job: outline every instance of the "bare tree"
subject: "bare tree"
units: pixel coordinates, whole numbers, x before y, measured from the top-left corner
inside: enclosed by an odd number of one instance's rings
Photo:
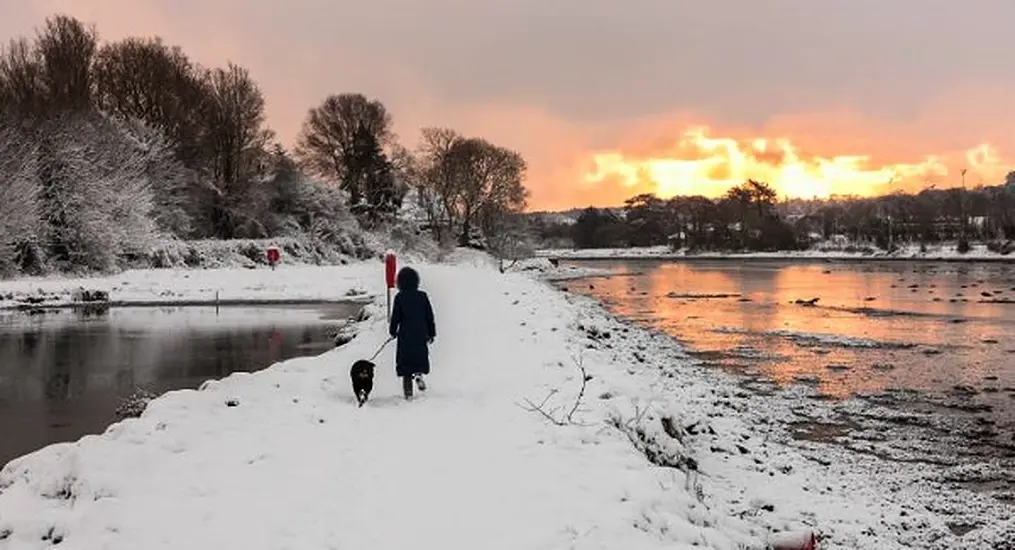
[[[386,108],[380,101],[367,99],[363,94],[350,94],[330,95],[322,104],[309,111],[299,136],[295,152],[301,166],[306,172],[333,182],[349,193],[351,204],[356,205],[365,197],[365,191],[361,186],[356,159],[357,138],[361,140],[364,133],[381,146],[389,145],[394,138],[391,117]]]
[[[92,104],[92,80],[91,65],[98,46],[98,38],[94,27],[87,25],[76,19],[63,14],[47,18],[44,28],[38,32],[36,44],[42,63],[41,79],[49,106],[55,110],[88,110]]]
[[[208,228],[210,235],[221,238],[235,238],[241,226],[259,223],[249,215],[251,208],[244,208],[250,201],[261,200],[263,188],[254,179],[263,172],[269,157],[265,149],[273,134],[265,126],[264,99],[261,91],[246,69],[230,63],[226,68],[218,68],[207,72],[204,78],[211,98],[206,114],[205,145],[210,163],[205,175],[209,180],[205,187]]]
[[[23,37],[11,41],[7,48],[0,50],[0,110],[6,111],[10,115],[17,115],[21,117],[40,114],[45,110],[46,102],[42,76],[43,68],[41,58],[34,46],[28,39]]]
[[[523,183],[527,167],[523,158],[517,152],[494,145],[481,138],[471,138],[457,141],[452,147],[447,157],[456,189],[455,200],[457,212],[462,226],[461,240],[463,244],[469,240],[473,226],[482,212],[487,211],[489,220],[493,220],[501,213],[517,212],[523,209],[527,201],[528,192]],[[486,230],[496,230],[494,226]]]
[[[425,210],[439,240],[446,234],[450,236],[460,227],[459,239],[463,244],[468,242],[474,227],[478,226],[489,234],[496,233],[499,224],[513,213],[521,211],[527,202],[528,192],[523,183],[527,167],[523,158],[516,152],[492,144],[481,138],[466,138],[448,128],[431,127],[423,129],[419,157],[419,177],[417,181],[417,199]]]
[[[211,95],[201,81],[201,72],[178,47],[169,47],[158,38],[148,39],[130,37],[117,42],[104,45],[97,53],[94,64],[95,101],[98,107],[106,112],[144,121],[145,125],[162,133],[184,163],[191,168],[199,168],[204,159],[201,154],[201,142],[205,116],[210,106]]]
[[[420,207],[426,212],[429,224],[438,242],[444,242],[445,235],[450,236],[455,230],[457,218],[454,210],[457,187],[449,156],[452,149],[463,138],[455,131],[447,128],[429,127],[422,130],[422,139],[419,151],[419,177],[417,181],[416,196]]]
[[[518,261],[534,257],[536,249],[535,240],[525,218],[518,214],[507,214],[497,222],[496,231],[487,234],[487,243],[491,252],[498,258],[499,268],[502,273],[514,266]]]

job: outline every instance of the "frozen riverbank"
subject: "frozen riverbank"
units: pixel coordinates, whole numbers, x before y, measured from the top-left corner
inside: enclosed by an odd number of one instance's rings
[[[948,494],[935,485],[938,473],[807,443],[793,443],[786,433],[801,396],[778,394],[766,397],[742,389],[732,377],[697,366],[672,339],[617,321],[593,300],[559,292],[525,273],[500,274],[475,255],[462,255],[454,265],[419,266],[437,310],[438,335],[430,393],[415,403],[401,401],[388,354],[381,356],[374,399],[366,408],[356,410],[348,384],[348,366],[354,359],[372,355],[384,338],[383,305],[374,305],[351,343],[315,358],[290,360],[253,375],[234,375],[195,391],[172,392],[153,402],[142,417],[113,425],[105,434],[50,447],[8,464],[0,476],[0,548],[44,548],[57,541],[69,548],[291,547],[448,548],[763,548],[772,533],[813,529],[824,533],[823,548],[980,548],[1002,539],[1010,512],[975,494]],[[238,297],[339,297],[384,293],[379,264],[327,268],[182,272],[172,275],[139,272],[125,280],[123,295],[210,296],[214,288]],[[0,282],[0,294],[44,283],[54,294],[79,287],[81,281]],[[542,410],[563,426],[528,408],[549,396]],[[552,276],[555,270],[533,262],[531,272]]]

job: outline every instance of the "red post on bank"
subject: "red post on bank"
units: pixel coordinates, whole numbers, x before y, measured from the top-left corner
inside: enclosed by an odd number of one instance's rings
[[[385,264],[385,275],[387,291],[387,316],[389,323],[391,316],[391,290],[395,287],[397,263],[395,253],[391,251],[386,252],[384,260]]]
[[[269,246],[266,251],[266,258],[273,271],[280,258],[280,253],[278,248],[274,246]]]

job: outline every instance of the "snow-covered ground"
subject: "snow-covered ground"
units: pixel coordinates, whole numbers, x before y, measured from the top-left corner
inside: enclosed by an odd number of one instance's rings
[[[887,463],[875,457],[841,453],[827,446],[790,442],[784,424],[801,401],[797,395],[765,397],[742,390],[732,377],[696,366],[670,338],[621,323],[590,299],[558,292],[541,280],[554,270],[537,260],[522,272],[500,274],[486,258],[462,252],[445,265],[417,265],[435,306],[438,332],[428,393],[405,403],[392,367],[392,349],[382,353],[371,403],[356,409],[347,376],[352,361],[373,355],[386,338],[382,296],[372,305],[353,342],[314,358],[292,359],[255,374],[237,374],[195,390],[174,391],[152,402],[142,417],[114,424],[103,434],[45,448],[8,464],[0,474],[0,548],[146,549],[171,548],[347,548],[536,549],[763,548],[775,533],[822,532],[822,549],[990,548],[1015,539],[1011,515],[974,494],[945,494],[918,465]],[[43,286],[50,293],[109,285],[114,297],[148,299],[170,289],[178,296],[209,298],[214,290],[234,296],[341,298],[352,290],[383,295],[382,266],[373,263],[342,267],[133,273],[91,281],[0,281],[0,294]]]
[[[108,276],[80,278],[27,278],[0,282],[0,309],[30,304],[40,307],[59,306],[79,301],[80,290],[108,292],[109,302],[128,304],[248,301],[336,301],[359,297],[356,293],[364,293],[372,282],[372,293],[383,292],[383,273],[370,279],[369,274],[377,268],[371,264],[357,263],[346,266],[280,266],[274,271],[267,267],[252,269],[235,268],[203,269],[172,268],[148,270],[132,270]]]
[[[606,259],[625,260],[648,259],[717,259],[728,258],[761,259],[897,260],[958,261],[998,261],[1015,262],[1015,254],[1004,255],[988,250],[984,244],[972,244],[970,250],[964,254],[959,253],[954,244],[929,246],[924,253],[918,245],[905,245],[890,253],[883,250],[874,248],[863,250],[829,246],[820,246],[802,251],[752,252],[739,253],[727,252],[689,252],[684,249],[673,251],[669,246],[594,249],[546,249],[537,251],[537,256],[547,258],[570,259]]]

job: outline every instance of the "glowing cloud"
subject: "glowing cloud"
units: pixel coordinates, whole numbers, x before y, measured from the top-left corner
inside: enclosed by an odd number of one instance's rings
[[[664,153],[635,158],[620,152],[602,152],[593,155],[594,170],[584,175],[585,182],[594,185],[614,177],[627,187],[650,185],[660,197],[696,194],[715,197],[750,178],[771,184],[782,197],[801,198],[827,198],[834,195],[874,196],[898,189],[917,189],[931,185],[949,187],[961,184],[960,170],[967,169],[971,185],[980,182],[1000,182],[1013,165],[1003,163],[991,145],[982,144],[966,151],[960,157],[945,155],[928,156],[915,163],[875,164],[869,155],[845,155],[829,157],[802,154],[787,138],[757,138],[745,140],[708,136],[708,127],[695,127],[686,131],[673,148]]]

